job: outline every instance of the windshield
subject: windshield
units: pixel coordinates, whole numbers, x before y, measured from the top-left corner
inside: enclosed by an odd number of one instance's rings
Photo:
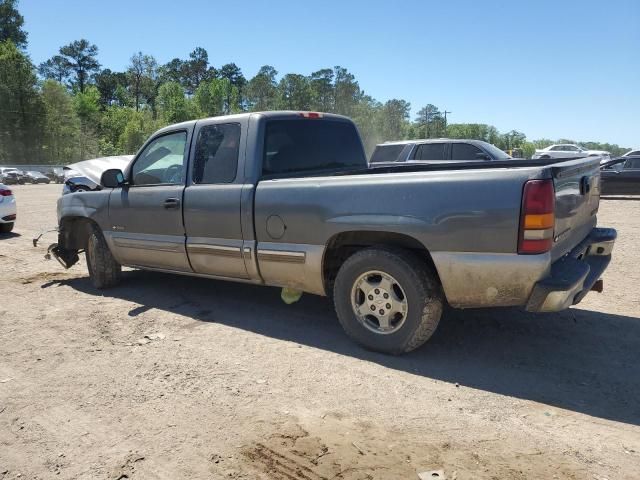
[[[326,120],[272,120],[267,123],[265,137],[263,163],[263,175],[276,175],[289,173],[360,168],[367,169],[367,163],[363,148],[355,126],[349,122]]]
[[[491,144],[484,142],[483,143],[483,148],[490,154],[492,158],[496,159],[501,160],[511,159],[512,157],[503,151]]]

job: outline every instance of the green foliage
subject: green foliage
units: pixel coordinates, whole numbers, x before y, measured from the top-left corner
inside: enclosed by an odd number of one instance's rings
[[[134,154],[143,144],[146,139],[156,130],[163,125],[152,119],[150,112],[130,110],[130,116],[119,139],[118,145],[120,154]]]
[[[302,75],[289,73],[285,75],[281,80],[278,86],[278,91],[279,95],[278,102],[278,108],[285,110],[310,110],[311,104],[311,91],[308,78]]]
[[[74,107],[74,100],[63,85],[54,80],[46,80],[42,87],[42,98],[44,103],[46,114],[44,148],[46,155],[46,163],[58,164],[67,163],[78,156],[78,145],[80,130],[80,121]]]
[[[71,70],[70,64],[66,58],[60,55],[56,55],[40,64],[38,68],[38,72],[42,78],[56,80],[57,82],[62,83],[69,77]]]
[[[0,43],[7,41],[11,41],[15,45],[20,48],[26,48],[27,42],[27,33],[23,30],[24,20],[23,16],[17,11],[17,0],[0,0]]]
[[[78,116],[82,122],[88,125],[96,125],[99,120],[98,116],[100,109],[100,93],[94,84],[88,87],[87,87],[84,92],[78,92],[74,97],[74,106]]]
[[[81,92],[84,92],[85,85],[87,84],[92,74],[99,69],[100,65],[96,58],[98,51],[97,46],[89,43],[86,39],[80,39],[60,48],[60,56],[65,59],[70,69],[74,74],[75,78],[72,82],[72,86]]]
[[[100,103],[103,108],[113,104],[116,104],[120,106],[127,106],[128,93],[126,89],[128,82],[127,75],[123,72],[113,72],[109,69],[105,69],[94,76],[95,84],[100,94]]]
[[[278,72],[272,66],[266,65],[261,67],[257,74],[248,83],[245,91],[248,108],[253,111],[260,111],[273,110],[277,108],[278,96],[278,88],[276,78]]]
[[[191,101],[185,97],[185,92],[183,88],[179,83],[173,82],[167,82],[160,86],[158,97],[158,103],[161,113],[162,120],[167,124],[180,122],[194,118],[196,115],[196,110],[191,105]]]
[[[36,79],[33,66],[29,58],[24,54],[10,41],[0,42],[0,160],[4,162],[21,163],[39,161],[41,154],[39,147],[42,141],[43,125],[45,115],[43,103],[36,86]]]

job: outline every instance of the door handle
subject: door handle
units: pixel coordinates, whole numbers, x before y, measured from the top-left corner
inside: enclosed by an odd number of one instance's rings
[[[175,209],[179,208],[180,204],[180,200],[177,198],[169,198],[165,200],[163,204],[165,209]]]

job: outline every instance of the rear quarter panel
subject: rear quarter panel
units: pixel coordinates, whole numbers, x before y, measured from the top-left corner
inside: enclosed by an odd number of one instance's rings
[[[322,287],[314,276],[322,273],[322,252],[332,237],[342,232],[359,231],[382,231],[408,235],[422,243],[430,252],[443,284],[449,302],[457,306],[477,306],[492,304],[516,305],[524,303],[532,285],[548,269],[549,255],[527,260],[527,271],[519,267],[516,256],[522,189],[526,179],[540,178],[541,168],[503,168],[466,171],[418,172],[272,180],[262,181],[257,186],[255,197],[255,231],[258,248],[281,249],[293,252],[307,252],[307,261],[293,268],[294,262],[287,265],[286,279],[295,276],[299,280],[287,283],[281,274],[283,267],[275,262],[259,262],[261,275],[267,283],[284,284],[315,293],[322,293]],[[520,278],[500,277],[500,265],[510,268]],[[525,286],[516,291],[508,283],[514,281]],[[282,224],[282,228],[276,231],[271,227]]]

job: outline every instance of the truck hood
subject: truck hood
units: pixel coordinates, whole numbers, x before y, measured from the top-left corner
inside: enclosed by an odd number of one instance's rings
[[[102,157],[79,162],[65,166],[65,178],[70,178],[76,176],[83,176],[100,185],[101,174],[108,169],[119,169],[124,171],[134,157],[133,155],[122,155],[116,156]]]

